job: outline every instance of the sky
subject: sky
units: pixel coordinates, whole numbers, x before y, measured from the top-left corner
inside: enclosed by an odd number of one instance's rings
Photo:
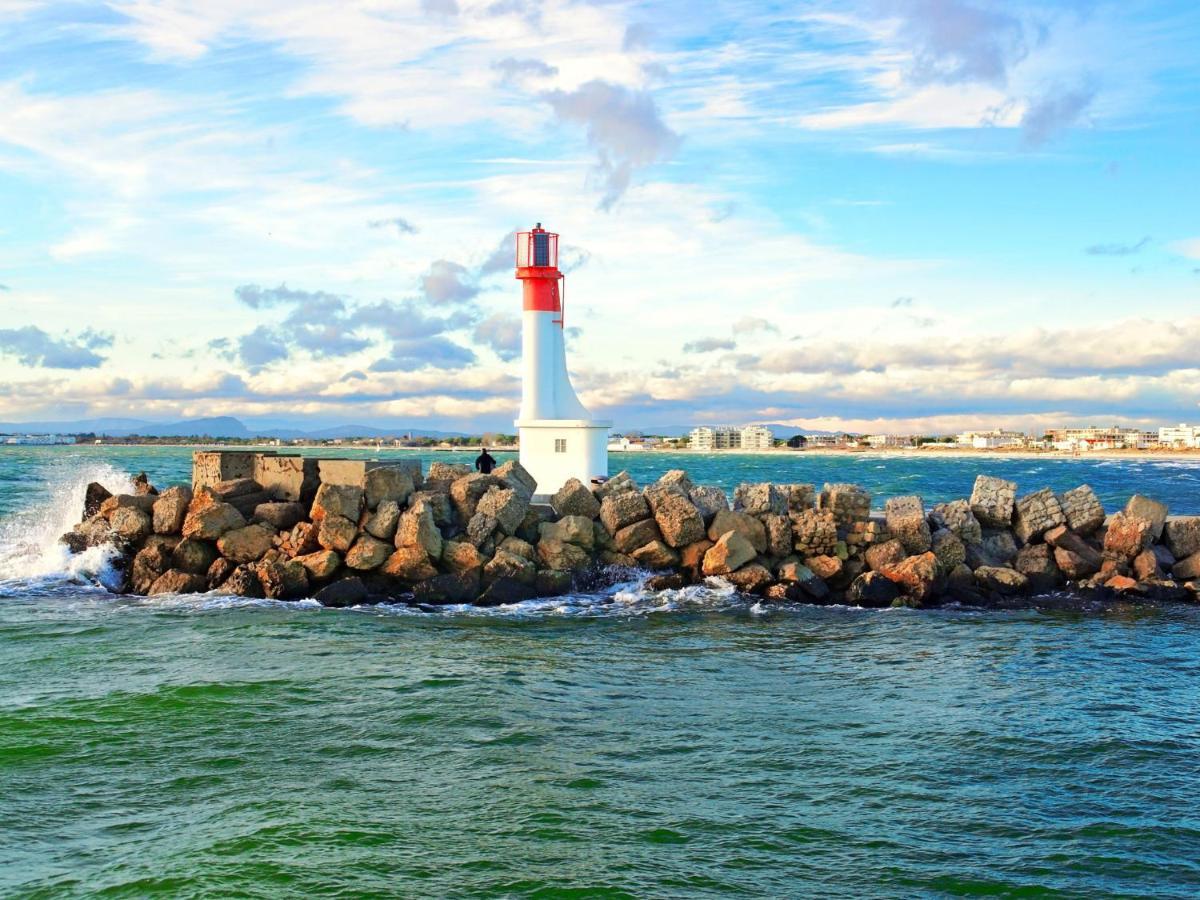
[[[569,368],[584,405],[622,430],[693,424],[781,423],[827,431],[951,433],[965,428],[1200,422],[1200,9],[1192,2],[993,3],[980,0],[651,3],[551,0],[280,0],[140,0],[85,4],[0,1],[0,422],[118,416],[165,421],[230,414],[250,423],[511,431],[519,399],[520,289],[513,277],[513,232],[539,222],[562,235]]]

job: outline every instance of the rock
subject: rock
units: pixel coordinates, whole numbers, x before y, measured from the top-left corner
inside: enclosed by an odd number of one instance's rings
[[[948,529],[943,528],[932,533],[930,548],[937,558],[940,574],[947,574],[952,571],[958,566],[964,564],[967,556],[965,544],[959,537]]]
[[[1025,544],[1039,541],[1045,532],[1066,523],[1066,517],[1054,492],[1047,487],[1016,499],[1013,517],[1013,531],[1018,541]]]
[[[1150,549],[1154,554],[1160,570],[1165,571],[1169,571],[1175,564],[1178,560],[1171,552],[1168,548],[1160,544],[1155,544]]]
[[[314,581],[321,581],[332,577],[337,571],[341,563],[341,557],[333,550],[320,550],[314,552],[295,557],[295,561],[304,566],[308,573],[310,579]]]
[[[327,516],[339,516],[356,523],[358,521],[363,508],[364,497],[362,488],[350,485],[322,483],[317,490],[312,507],[310,517],[313,522],[319,523]]]
[[[151,495],[121,494],[111,496],[101,503],[99,514],[110,520],[116,510],[124,508],[135,508],[152,515],[153,506],[157,498]]]
[[[507,535],[514,535],[520,527],[529,508],[529,498],[515,489],[509,488],[492,487],[480,498],[475,512],[485,514],[495,519],[500,529]]]
[[[147,595],[155,581],[170,568],[171,556],[169,549],[161,545],[146,546],[135,555],[130,568],[130,585],[134,594]]]
[[[219,556],[210,566],[206,573],[206,582],[209,590],[213,590],[222,586],[237,568],[235,564],[229,560]]]
[[[680,590],[688,585],[688,579],[680,573],[663,573],[648,577],[643,584],[643,588],[648,591]]]
[[[415,584],[413,588],[414,602],[436,605],[443,604],[457,604],[472,603],[480,594],[480,576],[479,569],[469,571],[441,574],[422,582]]]
[[[883,575],[897,584],[904,595],[919,604],[933,595],[936,586],[938,574],[938,565],[936,556],[930,551],[919,555],[910,556],[899,562],[885,567],[880,570]]]
[[[1082,553],[1075,550],[1059,546],[1054,549],[1055,563],[1066,578],[1077,581],[1087,578],[1098,572],[1103,561],[1099,553],[1089,548],[1087,553]]]
[[[195,498],[190,506],[182,527],[182,534],[185,539],[214,541],[228,531],[243,527],[247,524],[244,516],[228,503],[218,502],[211,499],[198,503],[202,498]]]
[[[476,546],[482,548],[488,541],[492,539],[499,526],[497,520],[483,512],[476,512],[467,524],[466,533],[468,540]]]
[[[665,543],[675,549],[705,538],[704,522],[699,512],[686,495],[661,487],[657,492],[646,496]]]
[[[302,503],[291,501],[274,501],[260,504],[255,507],[252,518],[268,525],[276,531],[288,531],[305,519],[305,509]]]
[[[579,546],[554,537],[544,537],[537,543],[537,553],[542,566],[548,569],[553,569],[565,571],[575,571],[587,568],[591,562],[590,554]]]
[[[754,548],[757,553],[764,553],[767,548],[767,538],[765,526],[760,520],[742,512],[726,511],[720,511],[714,517],[708,529],[707,535],[709,540],[716,541],[724,534],[731,531],[736,532],[746,539]]]
[[[485,583],[490,584],[501,579],[506,579],[531,586],[536,582],[536,565],[530,559],[504,549],[498,549],[494,557],[483,566],[483,579]]]
[[[172,553],[172,564],[174,568],[190,574],[206,574],[213,563],[218,557],[218,550],[212,542],[189,538],[185,538],[176,545]]]
[[[186,572],[176,569],[170,569],[157,578],[148,589],[148,595],[203,593],[207,590],[207,580],[203,575]]]
[[[254,568],[266,597],[281,600],[296,599],[306,596],[308,589],[308,578],[307,569],[300,563],[293,559],[274,561],[260,561]]]
[[[806,598],[798,583],[792,582],[776,582],[767,586],[762,592],[763,599],[774,603],[790,603],[803,602]]]
[[[309,522],[302,522],[294,526],[290,533],[280,541],[280,547],[287,555],[296,557],[317,551],[320,546],[318,540],[319,526]]]
[[[440,527],[448,527],[453,523],[455,514],[453,505],[450,500],[448,493],[439,493],[424,491],[418,491],[411,496],[409,502],[409,510],[415,509],[422,504],[428,506],[431,511],[434,523]]]
[[[578,478],[570,478],[551,498],[549,503],[557,516],[580,516],[590,519],[596,518],[600,511],[600,503],[588,488]]]
[[[1104,586],[1108,589],[1118,593],[1140,593],[1140,585],[1132,578],[1122,575],[1114,575],[1106,581]]]
[[[677,566],[680,558],[678,552],[662,541],[656,540],[635,550],[631,555],[638,565],[650,569],[664,569]]]
[[[294,455],[279,455],[258,453],[253,456],[252,477],[274,501],[292,501],[301,503],[306,512],[310,509],[321,480],[319,473],[319,459]]]
[[[786,515],[788,511],[788,496],[779,486],[769,483],[742,483],[735,489],[733,508],[752,516],[769,514]]]
[[[841,483],[833,484],[826,483],[818,499],[818,510],[830,513],[837,525],[849,525],[855,522],[866,522],[870,516],[871,495],[858,485]]]
[[[638,492],[626,491],[607,495],[600,505],[599,516],[601,522],[610,535],[614,535],[621,529],[651,516],[650,510],[645,498]]]
[[[982,541],[978,544],[966,545],[966,564],[974,570],[981,566],[1002,567],[1007,566],[1016,556],[1018,549],[1012,533],[1006,530],[985,530]]]
[[[1081,535],[1092,534],[1104,524],[1106,516],[1102,505],[1091,487],[1085,484],[1065,492],[1059,500],[1069,529]]]
[[[704,556],[715,543],[707,539],[703,539],[679,549],[679,566],[684,569],[690,578],[697,579],[701,576]]]
[[[110,524],[104,516],[98,514],[74,527],[74,532],[78,534],[83,545],[81,549],[111,543],[114,537]]]
[[[822,555],[805,559],[805,566],[824,581],[829,582],[841,574],[843,567],[842,560],[835,556]]]
[[[513,490],[524,497],[528,502],[536,492],[536,481],[528,471],[522,466],[518,460],[509,460],[493,470],[492,474],[500,480],[504,488]]]
[[[582,516],[569,515],[562,518],[555,522],[542,523],[539,528],[539,541],[549,538],[567,542],[590,551],[594,545],[594,533],[591,520]]]
[[[1165,544],[1176,559],[1183,559],[1200,551],[1200,516],[1174,518],[1165,523],[1163,537]]]
[[[438,461],[430,465],[425,481],[424,487],[432,492],[447,493],[451,483],[460,478],[472,474],[471,469],[468,465],[456,463],[449,463]]]
[[[443,538],[435,523],[432,505],[419,500],[401,515],[395,536],[394,542],[397,547],[417,547],[428,557],[432,559],[440,558],[443,545]]]
[[[846,593],[846,602],[850,605],[868,608],[888,608],[900,596],[900,590],[897,584],[878,571],[869,571],[858,576],[851,584]]]
[[[705,554],[702,566],[703,575],[709,576],[729,574],[755,558],[756,552],[752,544],[741,534],[731,530],[719,536],[715,543]]]
[[[152,508],[152,520],[154,532],[160,534],[175,534],[180,532],[193,497],[192,489],[185,485],[179,485],[170,488],[162,493],[154,502]]]
[[[564,594],[570,591],[573,585],[573,578],[571,573],[566,571],[550,569],[538,570],[535,585],[535,589],[538,596],[556,596]]]
[[[536,558],[536,550],[532,544],[520,538],[514,536],[510,536],[501,541],[497,549],[505,551],[522,557],[533,562]]]
[[[449,571],[459,572],[482,567],[487,561],[475,546],[468,542],[445,541],[443,545],[442,562]]]
[[[143,471],[131,479],[134,486],[136,494],[143,495],[157,495],[158,491],[149,481],[147,474]]]
[[[228,502],[239,497],[248,496],[262,491],[261,487],[253,478],[243,477],[218,482],[207,487],[207,491],[219,502]]]
[[[392,545],[364,533],[354,543],[347,552],[345,558],[345,565],[349,568],[360,571],[369,571],[379,568],[388,558],[393,550]]]
[[[530,600],[538,595],[535,586],[531,583],[506,577],[500,577],[491,581],[475,602],[480,607],[491,607],[514,604]]]
[[[793,536],[793,546],[797,553],[805,557],[832,554],[838,541],[837,526],[833,513],[827,510],[807,510],[791,516]]]
[[[90,482],[86,488],[82,519],[87,520],[100,513],[103,503],[112,496],[111,492],[101,484],[97,482]]]
[[[1158,559],[1152,549],[1147,549],[1138,554],[1132,561],[1132,567],[1135,577],[1140,581],[1160,580],[1163,574],[1159,566]]]
[[[655,486],[677,492],[686,497],[690,492],[694,486],[685,470],[675,469],[667,472],[658,479]]]
[[[985,475],[980,475],[976,479],[970,500],[970,509],[982,526],[994,528],[1006,528],[1011,524],[1017,489],[1016,483]]]
[[[354,576],[340,579],[327,585],[316,592],[313,598],[323,606],[335,608],[345,608],[359,605],[368,599],[368,591],[361,578]]]
[[[366,470],[364,481],[365,501],[368,509],[377,509],[380,504],[389,501],[401,505],[405,504],[415,488],[411,475],[402,468],[395,466],[380,466]]]
[[[724,576],[739,592],[750,594],[758,594],[764,591],[773,581],[770,571],[760,564],[752,563]]]
[[[364,526],[364,530],[373,537],[384,541],[393,542],[401,514],[401,509],[398,501],[386,500],[380,502],[376,510],[367,520]]]
[[[885,505],[885,512],[887,531],[904,546],[907,555],[916,555],[931,550],[931,531],[926,517],[922,499],[918,496],[903,496],[889,499]]]
[[[1010,595],[1022,593],[1029,587],[1029,581],[1026,576],[1014,569],[1006,567],[998,567],[984,566],[976,569],[974,575],[977,583],[984,589],[1002,594]]]
[[[607,497],[632,491],[637,493],[638,487],[628,472],[624,470],[603,482],[595,488],[594,494],[599,501],[603,502]]]
[[[479,501],[491,487],[503,487],[502,483],[498,477],[490,474],[473,473],[456,479],[451,485],[449,493],[451,501],[461,522],[466,523],[474,516]]]
[[[1026,545],[1018,552],[1014,566],[1017,571],[1028,579],[1030,588],[1037,591],[1048,591],[1057,587],[1061,579],[1061,573],[1055,559],[1055,548],[1045,543]]]
[[[151,515],[141,509],[133,507],[121,507],[112,512],[109,520],[112,531],[119,537],[131,543],[139,542],[151,534],[153,530],[153,525]]]
[[[1151,541],[1158,541],[1162,536],[1169,509],[1165,504],[1139,494],[1134,494],[1127,502],[1124,511],[1127,516],[1141,518],[1150,522]]]
[[[936,528],[949,530],[965,544],[980,543],[982,539],[982,527],[972,511],[969,502],[965,500],[956,500],[951,502],[934,505],[930,513],[930,520]]]
[[[729,503],[725,493],[722,489],[714,486],[694,486],[689,492],[689,499],[699,512],[705,524],[709,523],[716,514],[729,509]]]
[[[428,555],[420,546],[401,546],[385,561],[381,569],[383,574],[411,583],[434,577],[438,574]]]
[[[1172,576],[1178,581],[1189,581],[1200,579],[1200,551],[1181,560],[1174,565],[1172,569]]]
[[[217,547],[221,555],[236,563],[249,563],[257,561],[273,547],[276,531],[271,526],[262,524],[252,524],[239,529],[228,531],[217,540]]]
[[[1109,521],[1104,538],[1104,555],[1112,559],[1129,562],[1143,550],[1148,548],[1153,540],[1154,523],[1150,520],[1127,512],[1118,512]]]
[[[904,546],[899,540],[892,539],[872,546],[865,551],[864,560],[871,571],[880,571],[885,567],[897,564],[908,556]]]
[[[320,520],[317,536],[318,543],[322,548],[343,553],[350,549],[357,537],[358,531],[356,523],[340,515],[328,513]]]
[[[613,537],[613,543],[618,552],[630,554],[638,548],[654,541],[662,539],[657,523],[654,519],[646,519],[620,529]]]
[[[785,515],[773,514],[765,514],[759,518],[765,530],[766,540],[765,552],[769,555],[776,558],[787,557],[792,551],[792,528],[790,520]]]
[[[219,594],[238,596],[249,598],[264,598],[264,592],[256,571],[248,565],[242,565],[234,569],[218,590]]]

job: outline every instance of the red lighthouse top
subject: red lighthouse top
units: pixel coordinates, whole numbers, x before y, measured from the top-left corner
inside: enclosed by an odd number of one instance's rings
[[[559,286],[564,277],[557,268],[558,254],[558,234],[545,231],[538,222],[532,230],[516,233],[516,278],[523,282],[523,308],[527,311],[552,312],[560,314],[555,322],[562,325],[562,293]]]

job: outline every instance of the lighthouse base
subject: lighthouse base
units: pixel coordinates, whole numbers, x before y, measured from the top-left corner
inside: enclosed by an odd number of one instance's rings
[[[544,503],[571,478],[576,478],[589,487],[592,479],[608,476],[607,443],[612,423],[607,421],[564,419],[516,420],[520,444],[519,462],[533,477],[537,484],[533,502]]]

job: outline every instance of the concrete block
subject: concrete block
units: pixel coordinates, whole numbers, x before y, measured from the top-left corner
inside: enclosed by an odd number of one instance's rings
[[[275,454],[244,450],[219,450],[215,451],[193,451],[193,487],[209,486],[225,481],[255,477],[255,457]]]
[[[295,455],[260,454],[255,457],[253,479],[277,501],[292,501],[310,505],[320,483],[317,459]]]

